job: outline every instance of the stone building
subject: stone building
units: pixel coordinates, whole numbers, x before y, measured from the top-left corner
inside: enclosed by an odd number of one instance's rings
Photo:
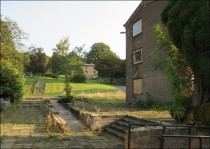
[[[165,5],[165,1],[155,0],[143,0],[130,17],[124,25],[126,32],[126,62],[127,60],[126,69],[126,85],[127,87],[126,96],[127,103],[135,103],[141,100],[164,101],[169,101],[171,98],[169,88],[169,84],[167,79],[164,73],[158,70],[154,70],[152,62],[154,57],[157,53],[158,49],[156,38],[156,34],[153,27],[157,24],[161,24],[160,14]],[[166,56],[166,53],[163,53],[163,56]]]
[[[84,64],[86,65],[82,66],[82,69],[87,79],[98,78],[98,71],[94,69],[96,68],[93,68],[96,66],[93,64]]]

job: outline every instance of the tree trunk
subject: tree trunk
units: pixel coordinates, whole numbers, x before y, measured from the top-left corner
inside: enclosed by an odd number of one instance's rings
[[[113,77],[111,77],[111,84],[113,84]]]
[[[194,75],[194,91],[192,99],[192,102],[193,106],[197,106],[203,104],[201,103],[205,103],[210,102],[210,88],[203,85],[202,79],[197,76],[199,75]]]

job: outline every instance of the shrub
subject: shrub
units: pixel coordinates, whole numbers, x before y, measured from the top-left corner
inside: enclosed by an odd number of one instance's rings
[[[206,103],[202,104],[196,108],[194,114],[195,122],[198,124],[203,124],[209,126],[210,124],[210,103]]]
[[[148,109],[161,110],[159,111],[168,110],[171,108],[171,103],[166,103],[158,101],[151,101],[147,100],[149,101],[144,101],[140,100],[137,105],[138,105],[139,108]]]
[[[58,100],[59,103],[73,103],[74,101],[74,97],[72,96],[66,96]]]
[[[64,93],[65,91],[66,96],[70,96],[71,94],[71,88],[72,88],[67,82],[64,89]]]
[[[85,83],[86,82],[86,78],[84,74],[76,74],[72,77],[71,81],[77,83]]]
[[[10,97],[12,103],[13,102],[16,100],[21,100],[23,97],[24,92],[23,88],[24,82],[24,76],[12,69],[2,69],[0,73],[0,85],[1,83],[0,90],[0,96],[3,97]]]

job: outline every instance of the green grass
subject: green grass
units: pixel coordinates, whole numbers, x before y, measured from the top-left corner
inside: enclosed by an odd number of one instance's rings
[[[105,84],[96,80],[88,80],[87,83],[70,83],[70,85],[72,88],[72,95],[77,95],[83,93],[94,93],[98,92],[107,91],[116,90],[116,86],[112,85]],[[61,78],[57,79],[49,77],[39,77],[38,80],[42,80],[45,81],[45,91],[43,95],[44,96],[60,96],[64,95],[65,79],[66,78]],[[35,78],[31,77],[26,77],[26,79],[25,86],[26,96],[37,96],[33,94],[32,95],[31,91],[33,84],[33,83],[35,80]]]

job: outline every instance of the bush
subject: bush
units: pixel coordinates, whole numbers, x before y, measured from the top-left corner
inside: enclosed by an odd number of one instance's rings
[[[172,105],[170,111],[171,116],[178,122],[181,123],[184,121],[188,113],[191,106],[191,98],[189,97],[183,97],[181,94],[178,98],[178,95],[177,98],[173,104]]]
[[[66,96],[70,96],[71,94],[71,90],[72,86],[71,88],[70,86],[67,82],[64,89],[64,91],[66,95]]]
[[[72,96],[66,96],[58,100],[59,103],[73,103],[74,101],[74,97]]]
[[[210,103],[206,103],[202,104],[196,108],[194,114],[195,122],[198,124],[203,124],[209,126],[210,124]]]
[[[84,74],[76,74],[72,77],[71,81],[77,83],[85,83],[86,82],[86,78]]]
[[[165,110],[169,110],[171,107],[171,103],[166,103],[158,101],[144,101],[140,100],[137,105],[138,105],[139,108],[145,109],[149,109],[160,110],[160,111]]]
[[[4,68],[6,69],[2,69],[0,73],[0,85],[1,83],[0,90],[0,96],[3,97],[10,97],[12,103],[13,102],[16,100],[21,100],[23,97],[24,92],[23,87],[24,83],[24,79],[23,75],[22,75],[16,71],[12,69],[10,69]]]

